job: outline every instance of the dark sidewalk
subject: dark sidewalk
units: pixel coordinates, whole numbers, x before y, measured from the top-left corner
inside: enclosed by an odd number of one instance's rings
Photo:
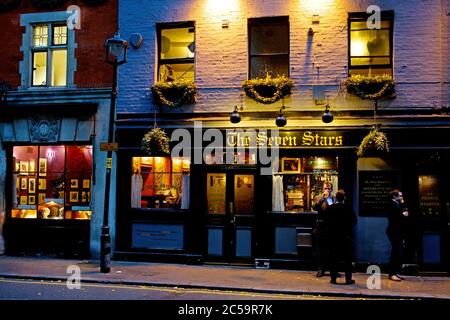
[[[315,272],[274,269],[262,269],[221,266],[198,266],[174,264],[127,262],[113,261],[110,273],[106,274],[100,273],[98,261],[87,261],[56,259],[45,257],[14,257],[1,255],[0,260],[0,278],[12,277],[19,278],[57,280],[66,281],[69,275],[65,273],[69,265],[78,265],[81,270],[81,282],[125,284],[187,288],[203,288],[219,290],[233,290],[253,292],[295,294],[304,294],[322,296],[363,297],[378,298],[412,298],[435,299],[450,299],[450,277],[406,276],[403,282],[395,282],[388,280],[385,274],[381,274],[381,289],[368,289],[366,283],[369,275],[362,273],[357,273],[353,276],[356,281],[356,285],[333,285],[329,283],[329,277],[315,278]],[[337,281],[344,281],[342,277]]]

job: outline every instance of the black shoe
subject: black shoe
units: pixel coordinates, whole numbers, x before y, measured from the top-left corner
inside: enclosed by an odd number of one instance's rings
[[[346,280],[345,284],[348,285],[355,284],[355,280]]]
[[[336,279],[334,279],[334,278],[330,280],[330,283],[333,284],[337,284]]]
[[[336,276],[337,278],[341,278],[341,274],[339,272]]]
[[[317,278],[324,276],[325,275],[325,271],[320,270],[316,273],[316,277],[319,277]]]

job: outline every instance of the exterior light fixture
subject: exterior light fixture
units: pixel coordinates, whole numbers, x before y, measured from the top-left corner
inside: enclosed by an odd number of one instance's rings
[[[324,112],[322,116],[322,121],[325,123],[330,123],[332,122],[334,118],[329,109],[331,109],[330,108],[329,104],[326,104],[326,107]]]
[[[313,37],[315,32],[314,31],[311,27],[307,30],[309,31],[307,32],[309,37]]]
[[[282,111],[286,107],[283,105],[280,109],[278,116],[276,119],[275,124],[276,122],[277,127],[284,127],[287,123],[287,121]]]
[[[114,127],[116,114],[115,109],[115,104],[117,93],[117,76],[118,66],[126,62],[126,53],[129,46],[127,41],[121,38],[117,31],[113,37],[106,40],[104,45],[106,49],[106,63],[113,65],[113,74],[111,95],[110,102],[110,107],[108,133],[108,140],[107,144],[111,146],[107,148],[106,176],[105,187],[105,192],[104,213],[100,247],[100,269],[102,273],[110,273],[111,257],[111,247],[110,230],[108,222],[109,213],[110,193],[112,162],[112,150],[117,151],[117,144],[114,143]]]
[[[235,106],[233,111],[230,117],[230,122],[234,124],[236,124],[240,122],[241,121],[241,117],[238,112],[238,108],[239,107]],[[242,111],[242,108],[241,109]]]

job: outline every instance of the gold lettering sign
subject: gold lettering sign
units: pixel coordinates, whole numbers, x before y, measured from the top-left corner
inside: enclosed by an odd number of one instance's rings
[[[342,135],[316,132],[312,131],[296,132],[285,132],[281,133],[281,136],[275,137],[270,137],[266,131],[257,132],[256,134],[246,134],[244,130],[240,132],[228,132],[226,137],[227,147],[249,147],[253,146],[262,147],[283,147],[287,148],[292,147],[338,147],[344,145],[344,139]]]

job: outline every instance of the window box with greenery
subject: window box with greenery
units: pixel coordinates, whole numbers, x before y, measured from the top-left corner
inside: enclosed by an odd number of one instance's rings
[[[268,73],[265,78],[258,78],[254,79],[246,80],[242,82],[242,86],[247,96],[259,103],[266,104],[271,104],[281,99],[290,94],[293,86],[293,81],[288,78],[284,76],[271,77]]]
[[[385,133],[374,127],[371,130],[368,135],[365,136],[362,141],[358,148],[357,153],[357,157],[368,157],[373,156],[377,157],[382,156],[389,152],[389,142],[387,137]]]
[[[395,82],[390,75],[385,74],[383,75],[367,75],[353,75],[346,80],[344,84],[347,92],[356,95],[362,99],[378,100],[384,98],[395,98]]]
[[[164,83],[166,82],[159,82],[152,86],[151,89],[155,103],[159,106],[174,108],[178,107],[184,104],[190,104],[195,102],[197,91],[196,85],[193,81],[180,79],[172,82]]]

